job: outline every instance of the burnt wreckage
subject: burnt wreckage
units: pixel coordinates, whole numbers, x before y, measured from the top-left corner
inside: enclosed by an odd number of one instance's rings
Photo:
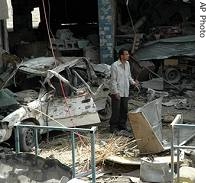
[[[73,127],[100,123],[100,119],[97,111],[101,109],[101,103],[106,103],[99,100],[106,100],[106,98],[97,100],[97,95],[103,85],[100,79],[101,84],[94,92],[88,84],[96,85],[98,79],[89,61],[83,57],[63,57],[59,58],[59,61],[52,57],[41,57],[39,58],[32,59],[20,65],[17,75],[21,74],[21,80],[17,81],[16,85],[26,89],[15,93],[6,88],[0,90],[0,142],[6,141],[12,136],[12,132],[14,129],[14,125],[22,123],[24,124],[48,126],[56,126]],[[22,128],[20,133],[21,149],[24,151],[29,151],[34,145],[34,130],[27,128]],[[97,108],[96,102],[100,102],[100,106]],[[44,133],[47,131],[41,130],[40,133]],[[32,87],[28,84],[32,82]]]
[[[156,77],[163,77],[164,81],[165,87],[176,85],[180,85],[184,83],[190,83],[194,80],[195,72],[195,15],[194,13],[195,5],[194,1],[149,1],[135,1],[130,1],[127,5],[121,1],[118,1],[118,14],[117,12],[118,19],[117,23],[116,44],[115,48],[117,52],[120,48],[125,47],[131,50],[131,68],[133,77],[141,81],[147,80]]]
[[[131,50],[131,67],[133,77],[141,81],[147,80],[158,75],[164,78],[166,82],[174,85],[190,81],[194,79],[194,59],[195,54],[194,23],[194,11],[195,3],[193,0],[185,1],[158,0],[144,1],[133,0],[128,2],[118,0],[112,5],[115,12],[116,21],[113,23],[116,27],[115,32],[109,33],[114,35],[114,44],[110,46],[117,52],[121,47],[125,47]],[[22,60],[17,57],[23,58],[28,57],[38,57],[41,55],[53,56],[49,52],[49,46],[47,38],[44,13],[41,1],[34,1],[16,0],[12,1],[14,30],[8,32],[10,53],[18,56],[5,60],[4,69],[0,76],[0,83],[1,87],[7,84],[11,80],[10,76],[15,76],[16,79],[20,78],[19,86],[26,87],[19,90],[26,89],[33,84],[39,94],[39,90],[42,86],[48,93],[48,89],[53,88],[57,89],[59,82],[51,86],[47,80],[43,83],[44,76],[40,75],[43,84],[37,83],[40,79],[30,81],[31,77],[26,79],[24,75],[18,76],[17,69],[24,71],[24,67],[16,69],[17,65],[22,65]],[[50,15],[49,23],[53,33],[56,37],[53,46],[54,51],[63,56],[70,55],[76,53],[82,57],[84,53],[82,48],[86,48],[87,42],[80,47],[79,45],[80,37],[85,37],[89,35],[89,43],[94,43],[97,52],[101,51],[100,38],[103,34],[99,28],[98,12],[97,1],[64,1],[67,2],[64,12],[64,4],[59,1],[51,1],[46,10]],[[70,78],[72,73],[75,76],[88,88],[86,76],[91,76],[81,71],[78,76],[76,73],[66,72],[64,79],[58,75],[50,68],[48,74],[62,78],[64,82]],[[32,28],[32,18],[31,12],[35,7],[39,7],[40,11],[40,22],[37,29]],[[75,86],[71,84],[66,92],[70,95],[74,94]],[[90,60],[100,64],[99,54],[95,54]],[[4,119],[8,114],[4,108],[5,106],[1,107],[2,114],[1,119]],[[8,121],[0,126],[3,129],[7,129],[9,124]],[[71,6],[74,10],[64,15]],[[45,97],[51,102],[50,95]],[[87,13],[78,13],[78,9]],[[8,95],[4,90],[2,96]],[[1,134],[6,137],[6,131]],[[4,58],[7,58],[8,54],[4,54]],[[98,35],[94,37],[90,36],[91,34]],[[25,44],[30,41],[32,44]],[[30,62],[26,61],[25,66]],[[39,67],[39,72],[43,71]],[[44,85],[49,85],[46,89]],[[12,104],[18,105],[11,101]]]
[[[157,97],[168,97],[165,102],[159,102],[158,110],[162,107],[168,114],[160,113],[158,132],[162,127],[161,122],[171,122],[174,116],[166,107],[174,105],[177,110],[184,110],[183,118],[187,123],[194,120],[194,114],[188,118],[188,110],[194,107],[195,46],[195,0],[129,0],[125,1],[119,0],[93,0],[87,1],[79,0],[75,1],[67,0],[36,1],[16,0],[11,1],[13,12],[13,28],[6,30],[5,21],[8,17],[4,14],[2,19],[2,11],[8,9],[1,5],[7,0],[2,0],[0,7],[0,144],[13,136],[14,126],[19,123],[38,125],[68,126],[69,127],[96,124],[110,117],[110,101],[107,101],[107,95],[109,88],[105,80],[109,80],[109,64],[102,67],[101,63],[111,64],[114,60],[115,53],[122,47],[128,48],[131,52],[130,62],[133,78],[141,81],[142,88],[138,89],[138,96],[134,95],[134,101],[138,98],[140,93],[147,96],[139,96],[145,102],[151,101]],[[178,99],[175,90],[166,90],[170,92],[162,92],[162,81],[157,88],[151,88],[151,81],[157,77],[163,78],[165,87],[182,90],[183,84],[191,84],[192,86],[186,89],[192,90],[185,93],[190,98]],[[22,151],[30,151],[34,145],[34,131],[24,127],[20,132],[20,146]],[[32,25],[32,12],[35,7],[39,8],[40,21],[37,28]],[[158,145],[159,149],[148,144],[146,151],[153,147],[155,152],[171,148],[164,138]],[[144,140],[148,141],[148,135],[145,129],[140,134],[135,126],[134,137],[138,139],[137,135],[142,135],[142,140],[139,144],[141,151]],[[185,142],[194,137],[194,133],[188,137],[181,142]],[[158,142],[162,137],[155,139],[151,138],[151,143]],[[143,116],[140,111],[130,115]],[[50,37],[47,33],[47,22],[50,29]],[[99,95],[101,90],[107,93],[103,96]],[[25,159],[33,158],[23,155]],[[148,88],[148,93],[145,92],[144,88]],[[32,161],[33,166],[38,161]],[[147,111],[157,114],[150,109]],[[175,99],[171,99],[171,92]],[[157,106],[154,100],[153,106]],[[48,23],[45,16],[45,10],[47,17]],[[18,157],[14,156],[16,162]],[[188,102],[192,100],[192,105]],[[146,171],[150,170],[146,166]],[[48,42],[52,42],[52,46]]]

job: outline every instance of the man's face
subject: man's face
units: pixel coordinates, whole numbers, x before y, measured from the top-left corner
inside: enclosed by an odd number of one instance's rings
[[[128,51],[124,51],[123,54],[122,56],[121,54],[121,60],[123,61],[127,61],[129,58],[129,52]]]

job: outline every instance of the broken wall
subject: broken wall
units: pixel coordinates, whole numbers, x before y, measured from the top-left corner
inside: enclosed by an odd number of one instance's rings
[[[162,145],[162,126],[161,117],[162,101],[162,97],[159,98],[148,103],[142,107],[138,108],[135,110],[129,112],[128,115],[129,120],[134,134],[135,139],[137,140],[137,144],[141,153],[156,153],[160,152],[164,150],[164,148]]]

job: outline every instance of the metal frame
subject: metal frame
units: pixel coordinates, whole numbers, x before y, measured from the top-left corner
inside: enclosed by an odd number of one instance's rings
[[[179,158],[180,154],[179,150],[182,149],[195,149],[195,146],[185,146],[183,145],[187,142],[185,141],[181,143],[180,142],[180,136],[179,129],[187,128],[194,129],[195,129],[195,125],[186,124],[182,124],[183,122],[183,118],[181,114],[178,114],[172,122],[171,125],[172,134],[171,145],[171,179],[173,183],[174,181],[174,161],[175,149],[177,152],[177,182],[179,182],[180,175],[179,172]],[[177,145],[173,144],[175,143],[175,132],[176,128],[178,130],[177,139]],[[191,136],[190,139],[192,138]]]
[[[63,127],[45,126],[28,125],[20,124],[16,124],[15,127],[15,147],[17,155],[19,152],[20,154],[20,144],[19,129],[25,127],[29,128],[33,128],[35,131],[35,154],[37,157],[38,153],[38,130],[43,129],[51,130],[70,131],[71,133],[70,142],[71,140],[72,150],[72,177],[75,178],[76,176],[76,168],[75,170],[76,164],[76,160],[75,155],[76,157],[75,148],[75,132],[89,132],[91,137],[91,160],[92,178],[92,183],[95,183],[96,181],[96,169],[95,150],[95,133],[98,127],[94,126],[90,129],[80,128],[71,128]]]

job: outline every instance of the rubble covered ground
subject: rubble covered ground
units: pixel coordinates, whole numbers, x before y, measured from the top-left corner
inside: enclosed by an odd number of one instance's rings
[[[165,157],[170,156],[170,150],[155,154],[141,154],[137,145],[134,137],[130,138],[122,136],[117,136],[109,132],[109,126],[108,119],[110,114],[105,113],[107,107],[98,113],[107,115],[101,115],[101,123],[93,125],[97,126],[96,141],[95,148],[96,146],[97,182],[132,182],[139,181],[139,174],[140,158],[143,157],[153,158],[158,157]],[[161,119],[163,140],[162,143],[169,143],[170,147],[171,135],[171,129],[170,124],[178,113],[183,115],[183,122],[187,124],[195,124],[195,112],[194,97],[195,93],[194,90],[185,90],[181,93],[175,89],[159,91],[142,87],[139,91],[137,88],[131,88],[129,104],[129,111],[130,111],[143,106],[147,103],[152,101],[162,96],[163,97],[162,104]],[[67,167],[71,167],[72,158],[71,155],[70,134],[62,132],[50,132],[48,136],[43,134],[39,146],[39,157],[47,159],[57,160]],[[91,181],[90,173],[90,138],[88,134],[84,133],[79,133],[76,135],[77,143],[76,149],[77,157],[77,165],[76,169],[80,175],[78,179],[86,181]],[[192,151],[185,151],[185,157],[188,165],[195,166]],[[124,163],[124,160],[112,160],[111,156],[120,157],[131,159],[131,163]],[[194,137],[185,143],[189,145],[194,145]],[[107,96],[107,91],[103,92],[103,89],[100,93],[101,98],[103,95]],[[6,142],[3,144],[10,148],[16,148]],[[57,169],[53,168],[49,171],[57,171]],[[60,173],[56,179],[61,179]],[[92,125],[83,127],[90,128]],[[43,172],[42,168],[39,169]],[[188,137],[188,134],[184,134]],[[3,148],[1,152],[4,152]],[[110,112],[109,108],[108,112]]]
[[[0,182],[40,182],[44,183],[91,182],[90,134],[81,132],[76,133],[76,167],[77,178],[71,180],[73,170],[70,137],[70,133],[54,131],[40,134],[38,153],[36,158],[34,143],[31,139],[34,134],[33,130],[24,130],[26,137],[22,142],[28,141],[20,150],[29,150],[33,152],[22,152],[17,155],[13,130],[16,122],[24,122],[29,119],[37,125],[41,118],[48,122],[55,122],[53,117],[57,117],[56,122],[60,121],[72,127],[74,123],[68,121],[65,115],[74,116],[78,126],[87,129],[97,125],[95,148],[96,162],[96,182],[139,182],[147,182],[141,178],[157,180],[151,182],[167,182],[171,166],[170,151],[172,137],[171,124],[178,113],[182,115],[183,124],[195,125],[195,4],[194,0],[173,1],[163,0],[138,1],[140,0],[126,1],[117,0],[113,6],[115,11],[113,26],[101,28],[105,25],[100,26],[96,1],[82,2],[84,6],[78,1],[65,1],[65,11],[63,11],[64,2],[56,1],[46,2],[52,8],[47,9],[50,19],[50,25],[52,37],[48,40],[46,31],[44,13],[39,14],[41,19],[37,28],[32,28],[31,13],[33,8],[38,7],[42,11],[42,3],[27,2],[25,7],[24,1],[12,0],[14,19],[14,31],[9,30],[8,35],[11,54],[0,48],[0,59],[2,59],[3,70],[0,70],[0,110],[1,130],[0,137],[2,141],[0,145]],[[118,51],[122,46],[131,50],[130,61],[132,77],[140,81],[140,88],[130,88],[129,112],[161,99],[161,103],[151,116],[160,115],[158,119],[158,126],[152,126],[149,119],[142,119],[148,128],[142,131],[147,134],[140,140],[135,138],[137,134],[129,121],[128,125],[132,132],[132,137],[109,133],[109,121],[111,109],[108,84],[110,72],[110,65],[104,64],[99,64],[103,55],[98,54],[106,47],[105,54],[110,48],[114,53],[113,57],[117,56]],[[180,151],[180,167],[186,167],[195,168],[195,150],[186,149]],[[183,129],[175,135],[181,135],[180,141],[184,145],[195,146],[195,135],[194,130]],[[114,34],[115,43],[111,46],[106,41]],[[80,126],[81,118],[77,117],[78,111],[83,113],[82,126]],[[153,147],[154,153],[148,152],[142,154],[142,149],[149,151],[149,147]],[[111,32],[104,35],[105,29],[109,30],[115,27],[115,33]],[[94,121],[87,117],[90,112],[94,112]],[[102,16],[102,22],[108,8],[104,7],[100,11],[105,12]],[[77,61],[81,59],[85,64],[77,65]],[[36,111],[26,107],[29,103]],[[79,99],[71,102],[74,95]],[[73,13],[72,18],[66,11]],[[105,46],[101,49],[101,40]],[[61,82],[66,84],[61,88]],[[174,173],[179,172],[175,167]],[[145,164],[147,171],[143,171]],[[52,41],[52,47],[48,44]],[[144,114],[137,117],[145,117]],[[104,4],[109,4],[107,0]],[[68,111],[69,107],[73,111]],[[53,103],[54,98],[57,102]],[[73,21],[69,23],[69,19]],[[160,181],[156,179],[164,179]]]
[[[146,157],[150,158],[161,157],[168,157],[170,163],[170,151],[169,149],[161,153],[153,154],[154,155],[148,154],[141,154],[136,144],[135,138],[131,138],[120,136],[116,136],[110,133],[109,132],[109,125],[107,120],[103,120],[97,127],[98,127],[96,138],[96,155],[97,169],[96,173],[98,174],[97,182],[133,182],[131,177],[135,177],[139,178],[139,173],[140,157]],[[177,102],[173,103],[178,105],[168,107],[163,105],[162,116],[162,129],[163,141],[164,143],[171,142],[171,129],[170,125],[172,121],[177,114],[183,114],[184,123],[189,124],[195,124],[194,102],[195,101],[191,99],[195,96],[193,90],[189,97],[189,95],[176,95],[173,93],[168,95],[173,95],[165,98],[164,101],[168,101],[173,98],[187,99],[187,103],[192,107],[186,109],[179,107]],[[70,151],[71,147],[69,141],[69,136],[65,134],[58,134],[57,136],[52,135],[47,143],[46,138],[40,145],[40,156],[45,158],[49,157],[57,159],[66,165],[70,166],[71,158]],[[90,158],[88,154],[90,150],[90,142],[89,140],[89,145],[86,144],[88,137],[83,134],[79,134],[77,138],[78,138],[78,145],[77,150],[78,160],[78,172],[85,172],[87,167],[87,160]],[[137,97],[131,97],[129,104],[129,109],[131,110],[139,107],[144,105],[146,100],[145,96],[141,95]],[[181,162],[187,163],[190,166],[195,167],[194,151],[186,150],[185,153],[185,160]],[[132,160],[128,163],[123,160],[117,160],[115,156],[129,159]],[[194,137],[187,141],[186,145],[194,145]],[[189,134],[195,133],[190,130],[184,133],[185,137],[189,137]],[[91,181],[90,177],[84,176],[81,180]],[[114,156],[115,159],[108,158]],[[140,180],[136,179],[137,183]]]
[[[77,87],[89,92],[93,96],[93,100],[96,104],[101,123],[90,124],[82,127],[86,128],[90,128],[97,125],[95,149],[96,147],[96,168],[97,182],[131,182],[140,181],[140,166],[143,157],[153,160],[156,158],[166,158],[163,160],[170,164],[171,123],[178,113],[182,115],[184,124],[195,124],[195,92],[194,77],[190,78],[182,77],[178,83],[167,83],[163,77],[152,77],[152,79],[140,82],[140,88],[130,87],[129,112],[161,98],[161,102],[157,108],[160,113],[159,127],[162,137],[159,144],[164,147],[164,151],[153,153],[145,153],[141,154],[141,147],[139,147],[134,135],[134,131],[128,121],[128,124],[132,131],[132,137],[126,137],[109,133],[109,119],[111,110],[110,99],[108,95],[109,91],[109,73],[110,66],[104,64],[91,66],[87,59],[83,59],[87,64],[85,67],[80,65],[76,66],[71,64],[70,71],[76,69],[78,73],[71,87]],[[57,161],[67,167],[72,168],[72,161],[70,139],[70,134],[62,132],[51,132],[41,135],[38,152],[39,158],[45,158],[37,162],[35,155],[33,157],[34,163],[28,158],[23,159],[17,167],[13,167],[4,163],[3,165],[7,167],[8,172],[4,175],[2,181],[12,176],[10,169],[15,169],[15,173],[14,177],[19,180],[54,181],[51,173],[48,180],[43,179],[42,174],[36,177],[31,176],[25,169],[26,164],[30,167],[36,165],[38,169],[32,169],[32,171],[44,172],[47,162],[45,163],[48,159],[55,161],[50,171],[60,172],[54,179],[61,180],[68,170],[58,165]],[[90,138],[89,134],[83,133],[77,133],[76,138],[77,142],[76,147],[76,170],[79,176],[76,178],[78,179],[91,182],[90,159]],[[32,76],[26,74],[25,79],[23,84],[15,83],[23,89],[33,88],[33,83],[37,87],[37,82],[32,82],[29,86],[27,81],[36,81],[37,77],[37,71],[43,72],[43,70],[30,69],[30,61],[21,69],[29,73],[34,72]],[[195,167],[194,156],[194,151],[185,150],[181,152],[182,157],[180,163],[191,167]],[[15,150],[14,141],[8,141],[0,143],[10,149],[5,151],[5,147],[1,149],[1,162],[5,162],[5,156],[15,158],[11,149]],[[68,75],[62,75],[55,74],[61,72],[64,68],[62,63],[55,71],[53,75],[47,76],[48,80],[44,79],[51,87],[56,86],[53,90],[57,95],[58,90],[60,86],[49,82],[52,76],[60,77],[65,83],[64,76],[68,78]],[[32,100],[36,100],[37,96],[36,92],[23,93],[23,91],[10,96],[18,96],[18,99],[25,102],[26,104]],[[181,141],[189,145],[194,145],[194,131],[183,130],[181,133],[182,136]],[[73,63],[77,63],[73,57]],[[68,175],[66,182],[70,179]],[[65,102],[62,103],[65,109]],[[69,91],[66,87],[64,91]],[[43,80],[42,76],[39,81]],[[33,58],[32,63],[35,63]],[[70,64],[63,64],[66,66]],[[46,59],[50,59],[48,56]],[[39,58],[35,59],[39,61]],[[153,131],[156,131],[154,127]]]

